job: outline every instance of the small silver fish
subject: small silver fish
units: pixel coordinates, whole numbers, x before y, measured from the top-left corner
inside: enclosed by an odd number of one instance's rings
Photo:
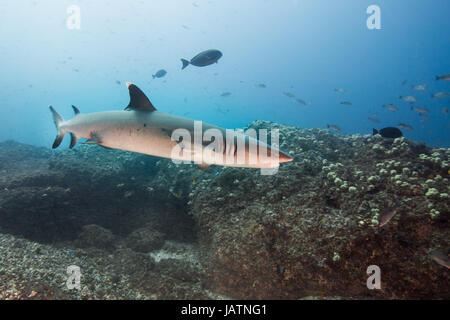
[[[368,117],[368,121],[369,120],[375,123],[380,123],[382,122],[378,119],[374,117]]]
[[[384,108],[391,111],[398,111],[399,109],[393,104],[389,104],[387,105],[383,105],[383,109]]]
[[[399,123],[396,125],[406,130],[413,130],[413,127],[407,124],[403,123]]]
[[[439,92],[434,94],[433,93],[432,98],[446,98],[450,97],[450,92]]]
[[[436,76],[436,80],[446,81],[450,81],[450,74],[446,74],[442,76]]]
[[[339,89],[334,89],[335,92],[344,93],[345,91],[345,89],[341,88],[337,88]]]
[[[379,227],[383,227],[385,225],[390,222],[390,221],[398,212],[398,210],[404,203],[400,201],[399,201],[394,204],[394,205],[387,208],[379,217]]]
[[[429,114],[430,112],[427,108],[421,107],[411,107],[411,110],[419,113],[420,114]]]
[[[407,101],[405,102],[413,103],[417,102],[417,99],[415,97],[411,96],[400,96],[399,98],[402,100]]]
[[[327,124],[327,128],[331,129],[337,132],[340,132],[341,130],[341,128],[339,126],[335,125],[333,125]]]
[[[340,103],[340,104],[348,106],[352,106],[352,103],[348,101],[344,101]]]
[[[413,86],[412,85],[412,89],[418,91],[426,91],[427,89],[427,85],[425,84],[421,84]]]
[[[445,267],[448,269],[450,269],[450,260],[449,256],[445,254],[441,251],[437,250],[432,250],[429,254],[430,258],[436,262],[440,265]]]

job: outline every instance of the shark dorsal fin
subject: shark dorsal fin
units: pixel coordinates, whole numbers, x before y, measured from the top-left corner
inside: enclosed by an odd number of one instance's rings
[[[80,114],[80,112],[78,108],[76,106],[72,105],[73,110],[75,114],[76,115]]]
[[[125,110],[146,111],[155,111],[156,109],[152,104],[146,95],[135,85],[129,82],[126,82],[129,91],[130,97],[130,101],[129,105],[125,108]]]

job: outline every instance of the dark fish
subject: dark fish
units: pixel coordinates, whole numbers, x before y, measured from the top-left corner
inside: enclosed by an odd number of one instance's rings
[[[402,128],[406,130],[413,130],[413,127],[407,124],[403,123],[398,123],[397,125]]]
[[[266,85],[262,83],[261,83],[257,85],[259,88],[266,88]]]
[[[295,95],[289,92],[283,92],[283,94],[290,98],[294,98],[295,96]]]
[[[449,113],[449,109],[446,107],[445,106],[442,110],[443,113],[448,115]]]
[[[445,74],[447,75],[440,76],[436,76],[436,80],[446,81],[450,81],[450,74]]]
[[[447,267],[445,268],[450,269],[450,260],[449,256],[445,254],[441,251],[437,250],[432,250],[429,254],[430,258],[442,266]]]
[[[398,213],[398,209],[403,205],[403,202],[399,201],[400,202],[397,202],[392,206],[388,208],[380,215],[379,220],[379,227],[383,227],[385,225]]]
[[[350,106],[352,106],[352,103],[348,101],[344,101],[340,103],[343,105]]]
[[[158,71],[153,75],[152,74],[153,79],[157,78],[161,78],[165,76],[167,74],[166,70],[162,69]]]
[[[335,125],[333,125],[327,124],[327,128],[331,129],[337,132],[340,132],[341,130],[341,128],[339,126]]]
[[[121,81],[117,80],[116,79],[116,84],[120,85],[121,83]]]
[[[368,121],[369,120],[375,123],[380,123],[382,122],[378,119],[373,117],[368,117]]]
[[[304,100],[297,98],[295,98],[296,102],[300,103],[298,104],[306,105],[307,104]]]
[[[191,64],[198,67],[202,67],[210,65],[217,62],[222,56],[222,54],[219,50],[211,49],[202,52],[198,54],[193,58],[189,61],[185,59],[181,59],[181,60],[183,64],[182,69],[186,68],[189,64]]]
[[[409,81],[407,80],[403,80],[402,83],[402,85],[404,85]]]
[[[403,135],[400,129],[399,129],[395,127],[388,127],[378,130],[374,128],[373,131],[373,135],[380,134],[382,137],[387,138],[395,138],[402,137]]]
[[[225,92],[221,94],[221,97],[227,97],[231,95],[231,93],[229,92]]]

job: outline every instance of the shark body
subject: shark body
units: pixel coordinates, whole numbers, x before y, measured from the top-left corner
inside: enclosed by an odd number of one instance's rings
[[[147,97],[138,87],[131,83],[127,83],[130,95],[130,103],[124,111],[111,111],[86,114],[81,114],[76,107],[72,106],[75,112],[75,117],[66,121],[50,106],[54,121],[58,131],[53,148],[59,147],[66,133],[70,133],[71,137],[70,149],[74,147],[80,138],[85,138],[87,144],[96,144],[107,148],[125,150],[155,156],[177,160],[186,160],[186,155],[190,156],[190,160],[201,159],[197,164],[202,170],[212,164],[227,166],[257,168],[276,168],[282,162],[292,161],[293,159],[280,151],[254,138],[239,132],[235,133],[232,143],[225,141],[227,132],[224,128],[201,122],[201,134],[205,134],[210,130],[215,130],[223,135],[222,148],[211,148],[211,141],[195,141],[194,134],[199,123],[192,119],[172,115],[156,110]],[[189,139],[174,138],[173,133],[180,128],[191,135]],[[208,152],[214,156],[205,160],[204,153],[206,147]],[[245,143],[240,150],[237,138],[241,138]],[[259,147],[267,148],[267,152],[263,155]],[[238,151],[242,152],[240,160],[238,162]]]

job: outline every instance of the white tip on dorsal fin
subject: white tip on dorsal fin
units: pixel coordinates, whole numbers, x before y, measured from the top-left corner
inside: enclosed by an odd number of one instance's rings
[[[152,104],[148,98],[137,86],[130,82],[127,82],[126,84],[128,88],[130,96],[130,101],[129,105],[124,109],[126,110],[147,111],[155,111],[156,109]]]

